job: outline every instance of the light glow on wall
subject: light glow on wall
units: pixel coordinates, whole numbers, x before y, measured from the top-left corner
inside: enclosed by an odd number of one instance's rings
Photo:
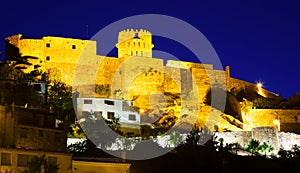
[[[266,97],[265,93],[264,92],[262,86],[263,88],[263,83],[262,82],[258,82],[257,85],[257,93],[262,96],[265,97]]]
[[[275,124],[279,132],[280,130],[280,121],[277,119],[276,118],[273,122],[274,126]]]

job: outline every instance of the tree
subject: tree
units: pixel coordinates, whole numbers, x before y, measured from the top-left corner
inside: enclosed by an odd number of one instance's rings
[[[258,154],[259,148],[259,141],[257,140],[251,139],[248,143],[245,148],[245,150],[250,152],[251,153],[255,155]]]
[[[75,113],[73,105],[72,94],[72,92],[71,87],[65,86],[67,85],[63,83],[58,81],[52,81],[48,90],[47,99],[48,106],[50,110],[50,112],[55,113],[57,116],[58,114],[58,119],[63,120],[67,117],[70,120],[75,120]]]
[[[274,149],[273,147],[264,142],[263,144],[259,144],[261,143],[257,140],[251,139],[247,145],[246,144],[245,150],[250,152],[251,153],[255,155],[260,155],[262,153],[266,156],[267,153],[273,151]]]
[[[28,166],[26,170],[25,169],[25,173],[41,173],[43,168],[44,171],[42,172],[47,173],[57,173],[59,169],[59,164],[49,163],[48,158],[47,160],[44,154],[39,157],[38,156],[34,156],[28,164]]]

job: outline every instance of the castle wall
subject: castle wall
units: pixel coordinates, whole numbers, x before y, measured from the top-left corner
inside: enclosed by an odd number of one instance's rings
[[[216,141],[220,141],[218,140],[222,138],[224,144],[228,143],[229,144],[234,143],[238,143],[243,147],[245,147],[248,143],[251,138],[252,140],[252,132],[250,131],[238,131],[236,132],[217,132],[215,133],[216,139]]]
[[[212,70],[213,69],[213,65],[211,64],[203,64],[191,62],[187,62],[174,60],[168,60],[166,66],[178,68],[188,69],[191,68],[200,68],[208,70]]]
[[[181,91],[181,87],[183,80],[182,82],[181,73],[182,69],[177,68],[173,67],[165,66],[164,69],[164,75],[163,84],[164,90],[165,92],[174,93],[180,93]],[[187,84],[186,82],[185,84]]]
[[[234,78],[230,78],[229,81],[228,85],[227,83],[229,91],[234,88],[236,89],[234,90],[243,90],[247,88],[248,87],[256,87],[256,84],[251,83],[246,81]]]
[[[281,144],[279,143],[278,132],[276,128],[270,127],[256,127],[258,128],[254,128],[250,131],[227,132],[217,132],[215,133],[216,139],[216,141],[219,141],[222,137],[224,145],[225,144],[237,143],[240,144],[244,149],[251,139],[258,140],[260,144],[266,143],[267,144],[272,146],[277,152]]]
[[[299,127],[300,123],[300,110],[296,110],[278,109],[250,109],[249,113],[248,113],[244,116],[247,116],[246,120],[248,120],[243,123],[250,124],[250,125],[253,124],[257,127],[260,126],[268,126],[277,127],[277,124],[273,122],[275,121],[273,120],[279,120],[281,126],[280,130],[285,131],[286,127],[282,127],[282,125],[287,124],[298,124]]]
[[[161,87],[163,82],[164,75],[163,66],[163,61],[164,60],[160,59],[141,57],[129,57],[123,61],[119,70],[116,74],[120,74],[121,80],[119,83],[121,91],[124,95],[125,99],[132,99],[134,95],[151,95],[151,93],[158,91],[162,91]]]
[[[6,40],[11,44],[18,48],[19,52],[22,57],[30,56],[34,57],[26,60],[33,65],[26,67],[28,68],[23,71],[27,73],[33,70],[38,69],[42,71],[42,72],[46,72],[49,68],[50,64],[60,64],[69,63],[76,64],[80,56],[87,57],[91,56],[96,55],[96,43],[95,41],[75,39],[70,38],[50,37],[45,37],[38,39],[24,38],[21,34],[9,37]]]

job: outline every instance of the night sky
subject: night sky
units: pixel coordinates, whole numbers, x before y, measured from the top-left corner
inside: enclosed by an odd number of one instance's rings
[[[53,36],[68,37],[84,39],[90,38],[106,25],[129,16],[141,14],[162,14],[172,16],[188,22],[202,32],[210,42],[218,54],[224,67],[228,65],[231,67],[231,76],[251,82],[263,81],[265,88],[286,98],[287,98],[300,91],[299,69],[300,65],[300,1],[296,0],[292,1],[260,0],[243,0],[197,1],[193,2],[187,1],[169,1],[165,0],[155,1],[134,0],[110,1],[90,1],[86,0],[82,1],[77,0],[67,1],[34,1],[30,0],[8,1],[0,1],[0,16],[1,20],[0,29],[0,51],[4,53],[4,39],[8,36],[20,33],[26,36],[33,37]],[[161,38],[154,38],[155,49],[172,53],[177,56],[186,61],[192,61],[192,54],[183,48],[174,48],[181,46]],[[112,50],[112,56],[116,56]],[[88,36],[86,35],[88,26]]]

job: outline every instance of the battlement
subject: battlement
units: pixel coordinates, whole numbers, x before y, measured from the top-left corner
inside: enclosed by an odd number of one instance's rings
[[[139,30],[135,29],[137,30],[132,29],[128,29],[126,30],[120,31],[119,34],[118,39],[118,43],[120,43],[130,39],[132,39],[136,36],[141,37],[139,38],[150,37],[151,39],[152,35],[149,31],[141,29]]]
[[[141,29],[139,30],[129,29],[119,32],[118,41],[118,42],[116,46],[118,49],[118,57],[122,57],[126,55],[129,56],[137,56],[148,57],[152,57],[152,49],[154,46],[152,43],[152,35],[149,31]]]

